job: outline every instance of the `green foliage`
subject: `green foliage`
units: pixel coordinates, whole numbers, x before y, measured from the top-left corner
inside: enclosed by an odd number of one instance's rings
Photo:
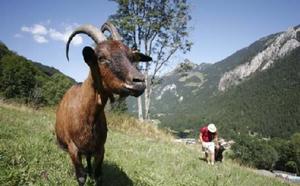
[[[289,172],[296,173],[298,172],[298,168],[296,163],[293,161],[288,161],[285,165],[286,170],[285,168],[285,170]]]
[[[73,84],[73,82],[69,80],[71,79],[66,78],[66,76],[60,73],[55,73],[54,75],[49,78],[49,80],[45,82],[42,86],[43,95],[44,95],[46,102],[50,105],[54,105],[58,103],[61,99],[68,88],[70,88]]]
[[[230,162],[226,162],[212,166],[200,160],[198,151],[169,141],[162,140],[143,135],[146,125],[140,124],[140,132],[136,131],[128,134],[123,130],[121,131],[109,125],[109,130],[103,167],[103,185],[145,185],[149,186],[178,185],[221,185],[225,186],[240,185],[248,186],[257,185],[288,185],[276,179],[257,175],[253,171]],[[62,150],[57,146],[54,132],[54,126],[55,118],[53,112],[35,111],[28,108],[6,106],[0,105],[0,185],[6,186],[17,185],[77,185],[73,168],[68,154]],[[115,116],[111,115],[108,119],[109,123],[114,122],[114,126],[122,125],[129,119],[118,115],[116,116],[120,119],[114,120]],[[89,179],[86,185],[94,185],[93,181]]]
[[[259,140],[254,137],[246,136],[238,136],[236,139],[235,143],[232,147],[232,151],[234,152],[234,158],[238,160],[243,164],[255,167],[261,169],[263,169],[272,170],[275,164],[275,163],[278,159],[278,155],[275,149],[264,141],[263,140]]]
[[[32,62],[23,57],[16,54],[8,50],[6,46],[3,43],[0,47],[0,96],[3,98],[13,100],[21,103],[32,104],[36,106],[47,105],[53,105],[57,104],[62,97],[65,92],[75,81],[67,77],[61,73],[57,70],[53,68],[48,67],[41,64]]]
[[[13,55],[7,55],[2,58],[0,62],[1,75],[0,79],[0,83],[1,85],[0,90],[5,97],[8,98],[16,98],[25,99],[25,102],[27,102],[30,95],[36,83],[36,80],[34,76],[36,75],[37,71],[32,64],[31,64],[21,57]]]
[[[286,170],[286,166],[285,165],[290,159],[293,156],[294,152],[293,148],[289,142],[288,140],[280,139],[272,139],[270,143],[270,145],[272,145],[278,153],[278,160],[275,165],[275,168],[281,170]]]
[[[271,140],[270,145],[273,146],[278,153],[279,157],[278,160],[275,165],[275,168],[280,170],[289,171],[295,173],[297,173],[297,175],[300,175],[300,143],[300,133],[296,133],[292,135],[290,139],[280,139],[276,138]]]
[[[257,136],[253,137],[245,135],[237,136],[235,140],[237,142],[232,146],[232,150],[234,154],[233,158],[238,160],[243,164],[265,169],[273,169],[286,171],[299,174],[299,169],[300,165],[299,163],[300,155],[299,151],[300,147],[299,145],[300,141],[299,135],[300,133],[295,133],[289,140],[277,138],[266,140],[258,139]]]
[[[298,132],[299,133],[295,133],[291,138],[291,143],[293,147],[294,151],[293,161],[296,163],[296,172],[299,177],[300,175],[300,133]]]
[[[9,51],[9,50],[4,43],[0,41],[0,59],[5,55],[10,52]]]
[[[123,98],[122,96],[121,98],[119,98],[112,103],[111,104],[111,110],[114,112],[119,113],[123,113],[127,111],[128,109],[126,99],[126,97]]]

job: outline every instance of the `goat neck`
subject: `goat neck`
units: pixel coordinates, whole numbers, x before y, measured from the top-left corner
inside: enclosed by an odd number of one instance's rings
[[[100,77],[97,74],[96,70],[98,70],[99,69],[92,70],[94,69],[91,69],[87,79],[83,82],[82,87],[82,95],[83,95],[81,104],[88,110],[89,109],[93,109],[99,110],[99,109],[103,111],[108,99],[108,97],[104,91],[102,84],[100,83],[101,81]]]

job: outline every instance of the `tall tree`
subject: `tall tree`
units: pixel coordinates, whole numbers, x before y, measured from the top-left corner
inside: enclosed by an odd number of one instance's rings
[[[149,111],[151,100],[152,86],[156,77],[158,72],[166,65],[174,54],[179,51],[186,52],[190,50],[192,43],[187,39],[188,35],[188,22],[191,18],[188,4],[186,0],[110,0],[118,3],[118,7],[117,12],[110,17],[110,18],[119,29],[120,32],[124,39],[124,42],[130,46],[135,46],[147,55],[149,55],[153,58],[153,62],[144,64],[138,64],[138,67],[144,71],[147,89],[146,87],[144,97],[144,118],[149,120]],[[142,99],[138,97],[138,105],[139,119],[143,119],[142,108]]]

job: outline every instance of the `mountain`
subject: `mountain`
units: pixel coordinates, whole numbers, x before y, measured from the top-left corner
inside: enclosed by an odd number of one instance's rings
[[[214,122],[218,127],[223,136],[228,136],[236,134],[238,132],[256,134],[269,137],[287,137],[300,129],[300,40],[300,28],[297,26],[282,32],[263,37],[249,46],[238,51],[225,59],[214,64],[194,64],[187,60],[172,71],[162,77],[162,82],[154,87],[152,98],[151,112],[152,118],[159,119],[162,127],[168,127],[174,130],[195,129],[195,136],[198,132],[198,128],[205,123],[210,122]]]
[[[47,66],[37,62],[34,62],[25,58],[10,50],[4,43],[0,42],[0,96],[2,99],[11,100],[23,103],[32,104],[36,106],[49,105],[56,105],[63,95],[66,90],[72,85],[77,82],[75,80],[65,75],[58,70],[52,67]]]

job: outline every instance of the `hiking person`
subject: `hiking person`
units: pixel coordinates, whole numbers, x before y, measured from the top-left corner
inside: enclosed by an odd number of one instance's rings
[[[199,133],[200,131],[199,137],[199,141],[200,141],[202,145],[202,149],[205,153],[205,157],[208,163],[209,164],[214,165],[215,159],[215,148],[219,150],[218,135],[216,126],[212,123],[208,125],[201,128],[200,127]]]

